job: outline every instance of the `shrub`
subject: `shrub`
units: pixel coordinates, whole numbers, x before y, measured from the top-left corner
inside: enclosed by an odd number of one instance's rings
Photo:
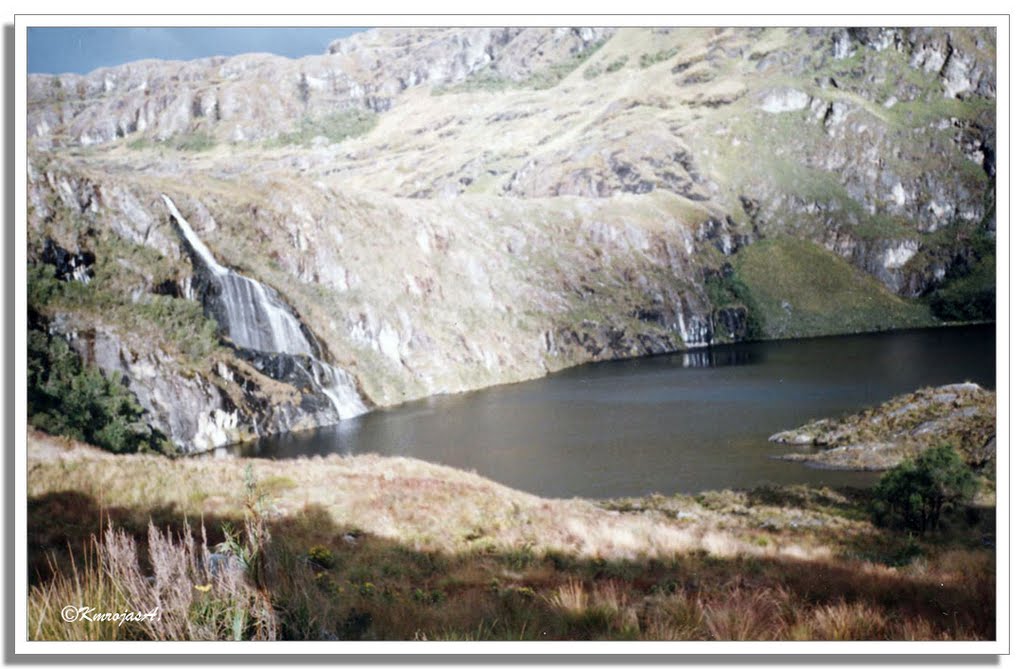
[[[307,561],[316,568],[323,569],[329,569],[335,565],[335,558],[333,552],[324,545],[319,544],[310,548],[307,552]]]
[[[972,472],[964,463],[956,451],[949,444],[928,449],[912,461],[905,461],[882,477],[874,490],[874,519],[876,524],[921,531],[936,530],[943,512],[957,512],[978,491],[978,483]]]
[[[641,55],[639,63],[640,68],[646,68],[669,59],[676,55],[678,52],[678,48],[671,48],[666,50],[662,50],[654,53],[645,53]]]
[[[28,268],[28,308],[40,318],[58,312],[87,313],[98,315],[109,323],[115,323],[127,330],[148,330],[174,346],[188,361],[204,363],[219,345],[216,321],[206,317],[200,302],[164,295],[146,294],[134,300],[129,293],[131,286],[122,283],[118,273],[125,274],[123,267],[114,260],[139,253],[142,247],[106,240],[97,252],[96,276],[88,284],[77,281],[62,281],[55,276],[53,266],[45,263],[30,264]],[[140,254],[133,259],[140,263],[149,263],[152,268],[159,260]]]
[[[623,68],[627,64],[629,57],[627,56],[621,56],[608,65],[605,70],[606,73],[612,73],[617,71]]]
[[[705,282],[705,290],[712,303],[716,308],[716,314],[723,308],[742,308],[746,315],[746,331],[744,339],[758,339],[764,336],[764,330],[761,316],[754,308],[755,300],[746,284],[732,271],[707,275]],[[720,321],[716,317],[716,335],[721,339],[726,339],[728,335],[724,330]]]
[[[28,340],[28,411],[30,424],[52,434],[63,435],[93,444],[116,453],[155,451],[171,452],[173,448],[162,434],[151,429],[143,420],[143,410],[132,393],[122,385],[120,374],[116,373],[106,376],[96,369],[84,366],[79,357],[62,338],[50,336],[40,330],[30,330]]]
[[[332,144],[337,143],[349,138],[364,135],[374,128],[377,122],[377,116],[372,111],[357,109],[353,109],[315,118],[305,117],[300,121],[295,131],[279,135],[276,139],[269,142],[270,146],[300,145],[309,146],[316,137],[323,136]]]
[[[929,299],[929,305],[936,316],[946,321],[969,321],[994,320],[996,313],[996,271],[994,254],[983,257],[966,275],[953,278],[932,294]]]
[[[277,616],[266,593],[254,584],[242,569],[220,568],[207,548],[205,528],[201,528],[198,542],[186,521],[180,533],[159,530],[151,522],[143,545],[124,530],[108,527],[101,537],[94,535],[86,549],[84,566],[61,570],[51,561],[55,576],[50,580],[31,589],[28,606],[34,639],[80,640],[268,640],[280,637]],[[95,607],[97,612],[156,612],[155,617],[127,623],[83,619],[70,625],[61,618],[61,607],[70,604]]]

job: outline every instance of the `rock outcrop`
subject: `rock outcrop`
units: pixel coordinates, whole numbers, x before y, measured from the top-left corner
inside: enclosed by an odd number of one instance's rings
[[[777,433],[769,438],[773,443],[814,447],[807,451],[788,454],[782,458],[834,469],[882,470],[891,468],[933,446],[946,444],[953,445],[968,464],[977,469],[993,472],[995,465],[995,394],[973,383],[966,382],[933,388],[927,388],[894,398],[881,405],[841,419],[822,419],[793,430]]]

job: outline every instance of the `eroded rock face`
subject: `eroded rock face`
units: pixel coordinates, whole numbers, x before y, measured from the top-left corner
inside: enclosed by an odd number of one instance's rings
[[[592,28],[537,30],[514,28],[451,29],[403,29],[379,28],[329,44],[326,54],[294,60],[265,54],[207,58],[182,63],[150,60],[95,71],[87,75],[30,75],[29,86],[33,100],[50,102],[29,114],[29,134],[45,138],[60,130],[79,145],[89,146],[144,133],[161,141],[202,128],[235,142],[258,142],[290,130],[298,117],[323,115],[345,108],[368,109],[378,113],[387,111],[407,88],[456,84],[485,69],[512,81],[523,80],[538,71],[569,58],[614,33],[614,29]]]
[[[112,302],[150,308],[156,296],[205,306],[222,337],[214,359],[198,366],[168,343],[158,353],[149,331],[94,312],[63,314],[78,332],[94,331],[101,350],[79,349],[99,366],[123,370],[154,419],[186,449],[328,421],[328,403],[309,380],[314,357],[349,375],[367,406],[385,406],[428,395],[529,378],[591,360],[667,352],[748,338],[757,324],[756,307],[727,270],[753,245],[787,235],[808,240],[859,268],[899,296],[925,296],[978,262],[974,233],[995,234],[994,33],[968,29],[487,29],[380,29],[332,43],[324,55],[294,60],[259,54],[176,63],[145,61],[77,76],[30,76],[29,258],[56,266]],[[211,284],[176,228],[161,195],[171,198],[220,267],[266,287],[300,324],[309,352],[234,343]],[[360,110],[357,130],[330,126],[344,110]],[[173,393],[186,397],[178,414],[170,415]]]
[[[162,432],[184,451],[202,451],[238,441],[244,436],[237,423],[238,410],[227,403],[216,386],[199,377],[185,374],[173,357],[144,341],[131,337],[124,337],[108,327],[79,329],[71,318],[58,316],[51,324],[52,333],[64,337],[85,362],[107,373],[120,372],[127,381],[128,387],[138,400],[152,426]]]
[[[790,88],[768,90],[762,96],[759,107],[763,111],[774,114],[786,112],[793,112],[802,110],[809,104],[811,100],[810,96],[801,90]]]
[[[264,435],[331,424],[338,421],[334,406],[310,381],[310,371],[295,371],[296,365],[310,365],[309,361],[294,360],[289,356],[260,356],[249,351],[238,357],[249,365],[211,361],[211,368],[200,372],[184,367],[177,358],[145,338],[119,332],[116,326],[79,323],[74,316],[59,314],[50,324],[51,333],[65,338],[86,364],[94,366],[106,373],[119,372],[145,412],[150,425],[164,434],[183,452],[201,452]],[[260,373],[282,382],[273,388],[268,388]],[[277,364],[278,370],[266,370],[268,364]]]

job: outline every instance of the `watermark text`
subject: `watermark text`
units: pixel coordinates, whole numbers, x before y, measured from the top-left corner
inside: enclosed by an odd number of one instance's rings
[[[102,612],[97,611],[96,607],[66,605],[61,611],[61,617],[65,622],[70,623],[86,621],[91,622],[114,622],[120,627],[126,622],[141,622],[158,620],[160,616],[160,607],[155,607],[147,612],[142,611]]]

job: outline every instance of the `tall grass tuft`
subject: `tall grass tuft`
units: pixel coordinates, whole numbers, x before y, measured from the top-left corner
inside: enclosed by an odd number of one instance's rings
[[[784,613],[789,597],[788,592],[779,588],[773,589],[750,589],[734,586],[724,594],[714,596],[702,603],[702,610],[705,626],[713,639],[741,641],[750,640],[772,640],[780,638],[783,632],[788,626]]]
[[[186,522],[178,535],[149,525],[145,549],[141,549],[135,538],[122,530],[107,527],[101,538],[94,536],[80,564],[72,558],[70,570],[61,571],[52,563],[54,578],[32,589],[28,600],[32,638],[55,640],[111,640],[124,639],[147,640],[264,640],[277,638],[277,620],[268,597],[255,586],[238,563],[214,559],[207,547],[205,527],[201,528],[200,540],[193,539],[190,526]],[[97,620],[86,617],[66,622],[60,614],[65,606],[92,607],[96,614],[157,611],[154,618],[124,622]]]
[[[119,639],[164,640],[269,640],[279,638],[277,615],[263,586],[265,558],[269,542],[262,497],[258,493],[250,468],[246,472],[245,516],[242,530],[236,535],[229,533],[215,554],[210,552],[205,525],[201,526],[197,539],[186,520],[179,533],[159,529],[150,521],[144,548],[127,532],[109,525],[100,538],[94,534],[79,564],[72,553],[70,570],[61,570],[51,558],[52,579],[32,588],[29,598],[29,613],[33,638],[74,640]],[[96,613],[155,612],[155,616],[122,622],[92,619],[92,614],[69,621],[61,617],[63,607],[92,607]]]
[[[125,610],[127,602],[114,582],[107,575],[102,566],[102,556],[99,543],[95,539],[84,548],[81,564],[76,564],[72,558],[70,568],[61,570],[52,555],[49,560],[49,567],[54,576],[44,584],[31,587],[28,602],[29,638],[37,640],[52,640],[59,641],[76,640],[93,641],[130,639],[135,629],[114,624],[82,619],[73,623],[65,622],[61,610],[68,606],[92,606],[101,611],[121,612]]]

